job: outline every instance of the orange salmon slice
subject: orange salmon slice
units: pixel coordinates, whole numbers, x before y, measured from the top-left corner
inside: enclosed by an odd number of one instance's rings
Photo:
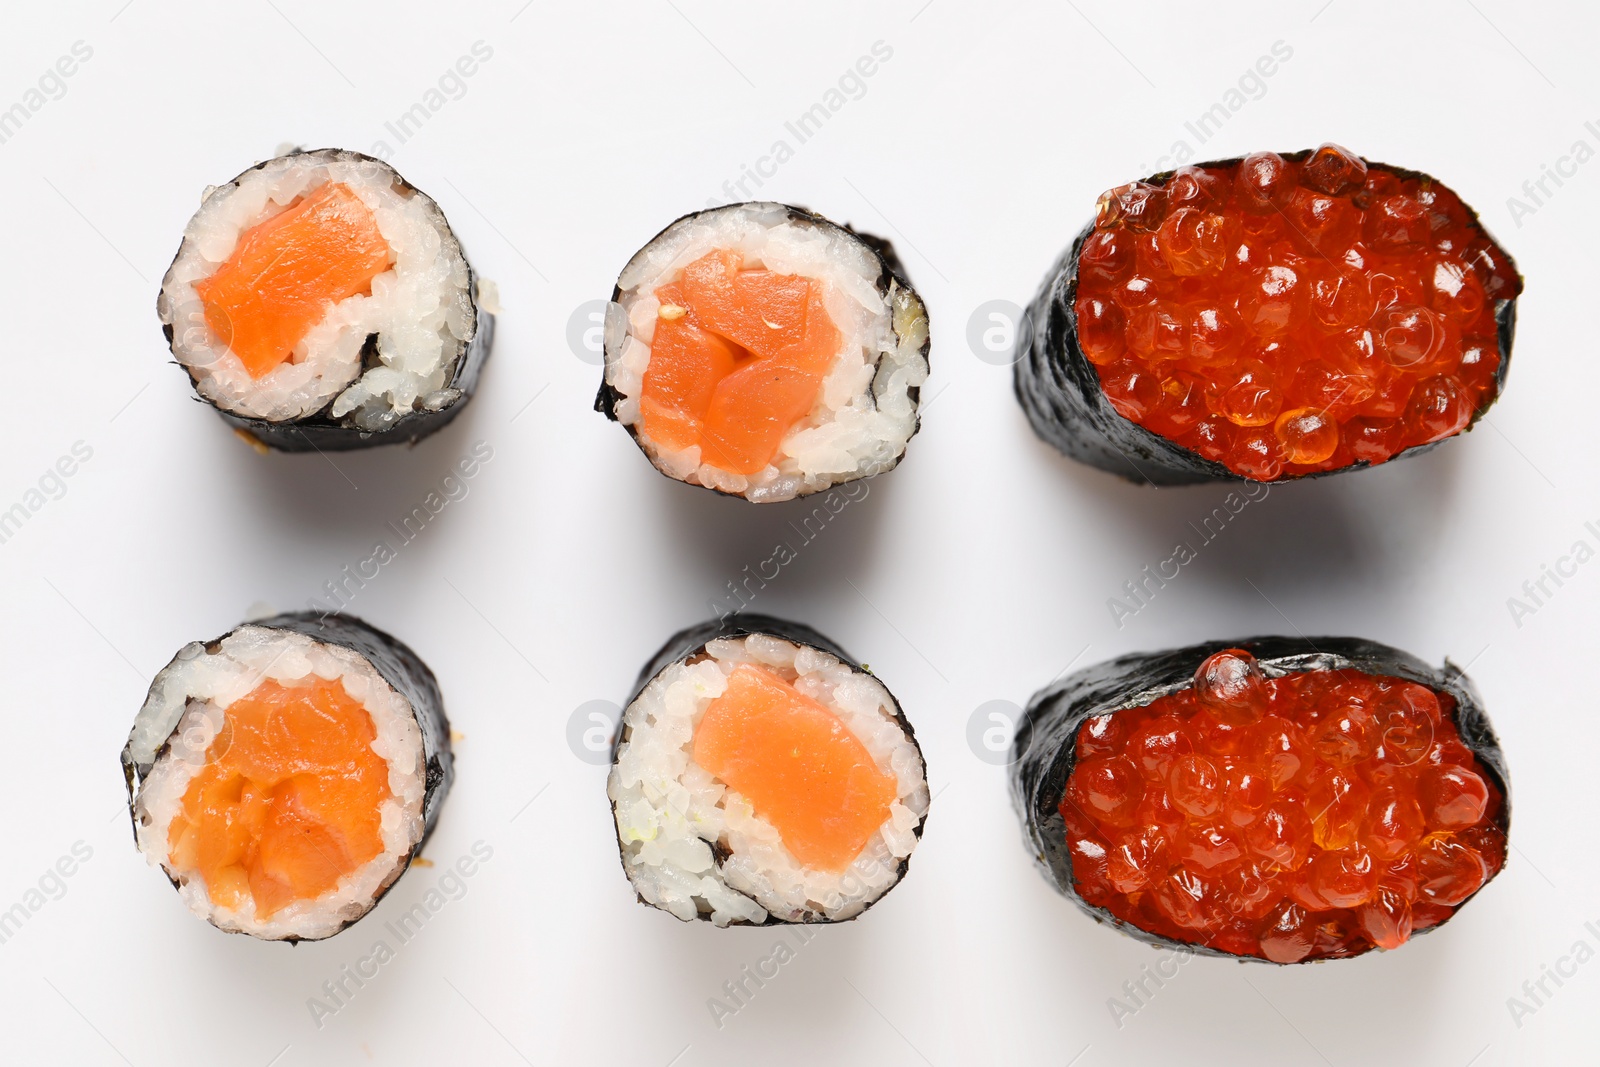
[[[308,331],[325,317],[328,307],[351,296],[370,292],[371,280],[389,268],[390,251],[373,214],[347,185],[330,181],[294,205],[244,232],[231,255],[211,276],[195,284],[210,330],[234,352],[252,378],[261,378],[287,360]]]
[[[813,287],[810,279],[763,270],[741,270],[739,254],[729,250],[710,253],[683,269],[682,295],[704,327],[730,339],[756,357],[768,357],[794,343],[804,331],[809,298]]]
[[[843,338],[823,305],[821,288],[813,279],[763,270],[743,270],[738,252],[714,251],[685,267],[680,283],[658,287],[655,294],[661,303],[640,398],[641,430],[657,447],[674,451],[700,444],[705,461],[735,474],[755,474],[771,464],[785,436],[813,407]]]
[[[205,765],[190,782],[168,832],[169,855],[176,868],[198,872],[213,903],[236,910],[252,899],[257,918],[266,919],[292,902],[320,897],[383,851],[379,807],[390,795],[387,764],[371,748],[376,733],[370,714],[346,693],[341,682],[313,679],[309,685],[286,687],[268,680],[226,709],[224,726],[207,750]]]
[[[777,827],[786,848],[806,867],[836,872],[846,869],[887,817],[898,794],[896,779],[880,771],[868,750],[834,713],[766,669],[742,664],[729,677],[727,690],[710,704],[694,736],[693,751],[695,762],[749,801],[756,813]]]
[[[729,374],[746,354],[734,343],[704,329],[685,313],[674,318],[658,318],[651,346],[651,358],[645,372],[640,405],[642,429],[649,439],[660,447],[675,451],[699,444],[705,415],[718,383]],[[683,296],[677,286],[662,286],[655,293],[667,306],[682,307]]]

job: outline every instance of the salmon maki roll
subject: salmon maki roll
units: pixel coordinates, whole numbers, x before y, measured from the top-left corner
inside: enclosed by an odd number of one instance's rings
[[[404,872],[434,826],[454,775],[448,724],[434,675],[408,647],[357,619],[308,613],[279,616],[242,626],[214,641],[189,643],[155,678],[122,755],[137,846],[167,876],[191,911],[223,930],[269,940],[315,940],[333,935],[365,915]]]
[[[702,919],[715,925],[836,922],[856,918],[900,882],[921,834],[930,801],[923,758],[908,720],[886,687],[833,643],[808,627],[765,616],[741,614],[681,630],[646,666],[619,728],[608,785],[623,867],[641,901],[686,921]]]
[[[656,468],[670,477],[759,503],[786,500],[892,469],[917,430],[920,391],[928,376],[929,331],[926,311],[888,242],[840,226],[800,208],[755,201],[697,212],[675,221],[638,252],[620,274],[606,317],[604,379],[595,407],[626,427]]]
[[[474,390],[492,339],[493,317],[479,302],[474,275],[439,206],[383,162],[352,151],[298,151],[266,161],[206,193],[163,283],[157,311],[171,349],[199,395],[241,434],[282,451],[344,450],[391,442],[416,442],[451,421]]]

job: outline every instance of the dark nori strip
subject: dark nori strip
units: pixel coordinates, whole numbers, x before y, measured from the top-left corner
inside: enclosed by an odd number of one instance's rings
[[[1024,839],[1047,881],[1093,918],[1154,947],[1188,949],[1202,955],[1235,959],[1255,959],[1175,940],[1143,930],[1080,898],[1073,883],[1066,825],[1059,808],[1076,761],[1075,744],[1078,727],[1090,717],[1146,705],[1159,698],[1192,687],[1195,669],[1210,654],[1232,647],[1250,652],[1269,676],[1340,669],[1401,678],[1449,695],[1456,701],[1455,722],[1462,740],[1484,767],[1504,797],[1498,826],[1509,835],[1511,796],[1505,758],[1471,678],[1449,661],[1437,669],[1408,653],[1374,641],[1345,637],[1298,638],[1266,636],[1237,640],[1208,642],[1178,649],[1126,655],[1086,668],[1041,690],[1031,698],[1017,731],[1012,753],[1011,795],[1024,825]],[[1420,934],[1442,926],[1453,914]]]
[[[837,644],[810,626],[764,614],[739,612],[686,627],[673,635],[641,670],[632,693],[624,707],[624,712],[657,675],[671,665],[695,658],[703,653],[707,644],[717,639],[735,639],[754,634],[773,636],[797,645],[808,646],[830,654],[852,669],[870,675],[882,684],[882,680]],[[926,762],[912,726],[897,699],[884,685],[892,703],[896,721],[917,752],[926,779]],[[901,883],[909,867],[910,855],[898,862],[893,881],[883,893],[847,921],[853,921],[881,901]],[[793,922],[769,915],[763,924],[752,924],[736,921],[729,925],[802,925],[829,924],[834,921],[820,916]],[[619,721],[617,734],[613,741],[612,762],[614,767],[622,743],[628,739],[629,731],[625,721]],[[718,871],[731,854],[717,842],[710,842]],[[623,844],[618,840],[619,858],[626,876],[628,872]],[[927,818],[926,813],[913,831],[920,841]],[[703,912],[696,917],[709,923],[710,914]],[[639,903],[654,907],[641,896],[636,895]],[[611,814],[615,832],[615,809]]]
[[[1095,228],[1091,219],[1057,261],[1019,323],[1014,376],[1014,392],[1037,436],[1069,457],[1132,481],[1162,486],[1248,479],[1118,414],[1105,396],[1095,366],[1088,361],[1078,345],[1075,300],[1079,250]],[[1473,416],[1463,433],[1472,428],[1502,394],[1510,360],[1515,323],[1515,299],[1500,299],[1496,307],[1500,361],[1495,376],[1495,394]],[[1367,160],[1368,169],[1386,171],[1405,179],[1419,178],[1435,185],[1444,184],[1421,172]],[[1365,460],[1347,466],[1274,479],[1279,482],[1326,475],[1369,466]],[[1473,209],[1461,201],[1470,218],[1515,269],[1514,261],[1488,232]],[[1448,438],[1398,451],[1390,460],[1430,451]],[[1143,180],[1151,184],[1164,186],[1176,172],[1164,171]],[[1240,157],[1196,163],[1200,167],[1223,167],[1238,164]],[[1311,154],[1309,150],[1282,154],[1285,159],[1297,162]]]
[[[877,286],[879,292],[887,296],[892,280],[901,289],[911,294],[922,306],[926,318],[926,304],[910,282],[906,270],[891,241],[856,229],[848,224],[840,225],[803,207],[784,204],[790,221],[807,223],[847,234],[870,249],[881,265]],[[624,398],[607,380],[602,365],[602,380],[593,408],[612,421],[617,421],[615,407]],[[739,205],[726,205],[688,213],[674,220],[655,235],[630,258],[629,263],[675,226],[697,216]],[[915,425],[907,443],[920,431],[920,404],[921,386],[908,387],[908,397],[917,413]],[[625,427],[642,452],[649,458],[635,426]],[[931,329],[920,350],[920,355],[927,361],[931,347]],[[874,477],[897,467],[904,457],[906,449],[902,448],[901,453],[890,466],[868,477]],[[623,294],[620,286],[614,286],[611,301],[616,304]],[[743,499],[742,495],[711,487],[703,487],[718,493]],[[797,495],[798,499],[827,489],[803,491]],[[828,487],[832,488],[861,478],[851,478]],[[872,382],[876,383],[876,367]]]
[[[475,313],[476,325],[473,336],[456,358],[454,370],[445,387],[461,390],[456,399],[438,411],[412,411],[400,417],[385,431],[364,431],[350,424],[347,419],[333,419],[326,408],[303,419],[278,423],[225,411],[195,391],[197,399],[211,407],[229,426],[269,448],[283,452],[348,451],[395,443],[413,444],[441,430],[457,416],[473,396],[494,340],[495,317],[478,302],[477,275],[462,250],[469,276],[467,292]],[[359,152],[335,149],[297,150],[288,155],[308,154],[321,155],[333,154],[341,161],[370,161],[388,164]],[[400,191],[421,192],[390,167]],[[246,175],[261,169],[274,160],[268,160],[246,170],[226,184],[236,184]],[[170,349],[174,342],[173,325],[162,325]],[[362,370],[367,369],[368,347],[374,345],[371,337],[363,346]],[[183,367],[195,387],[199,384],[192,369]],[[449,224],[441,206],[438,210],[448,229]]]
[[[342,925],[338,933],[366,915],[398,880],[429,839],[455,776],[450,726],[435,675],[411,648],[394,637],[353,616],[329,615],[309,611],[283,614],[245,623],[204,644],[207,654],[217,654],[224,639],[245,625],[292,632],[326,644],[349,649],[367,660],[390,686],[408,701],[421,732],[425,772],[422,839],[397,866],[395,876],[379,887],[366,913]],[[139,788],[158,760],[170,749],[170,733],[151,762],[139,764],[131,754],[131,739],[121,757],[128,794],[129,811],[137,841],[137,819],[134,803]],[[293,937],[282,939],[293,942],[307,939]],[[182,718],[172,728],[175,734]],[[176,655],[168,667],[178,662]]]

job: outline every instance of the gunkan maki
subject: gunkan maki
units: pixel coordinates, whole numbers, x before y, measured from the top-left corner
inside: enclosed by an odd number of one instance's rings
[[[1512,343],[1515,301],[1523,285],[1512,261],[1453,190],[1426,174],[1362,159],[1335,144],[1311,151],[1267,153],[1182,167],[1105,192],[1096,213],[1046,279],[1020,331],[1015,384],[1019,399],[1039,437],[1076,459],[1136,481],[1173,485],[1218,479],[1282,480],[1383,463],[1465,431],[1487,411],[1503,389]]]
[[[136,842],[151,864],[161,868],[191,911],[223,930],[270,940],[315,940],[333,935],[368,913],[408,867],[433,829],[454,776],[449,725],[434,675],[408,646],[355,618],[304,612],[250,622],[212,641],[190,643],[156,676],[121,754]]]
[[[930,800],[924,763],[912,727],[885,685],[836,645],[810,627],[763,615],[740,613],[687,628],[672,637],[645,666],[619,727],[608,785],[622,865],[640,901],[687,921],[706,920],[717,926],[839,922],[858,916],[901,882],[922,832]]]
[[[1093,917],[1152,944],[1283,964],[1360,955],[1375,948],[1392,949],[1446,921],[1504,867],[1509,823],[1508,777],[1501,750],[1471,682],[1454,664],[1437,669],[1391,647],[1360,639],[1265,637],[1126,656],[1081,671],[1034,695],[1017,736],[1012,785],[1029,845],[1049,881]]]
[[[294,151],[258,165],[205,193],[163,282],[157,309],[173,356],[188,373],[197,394],[250,442],[282,451],[343,450],[421,440],[455,419],[475,389],[492,340],[494,318],[479,299],[475,277],[440,207],[384,162],[353,151]]]
[[[618,278],[606,315],[604,375],[595,408],[624,426],[658,470],[670,477],[759,503],[783,501],[896,467],[918,427],[920,392],[928,374],[929,329],[926,310],[888,241],[841,226],[801,208],[754,201],[696,212],[674,221],[633,256]]]

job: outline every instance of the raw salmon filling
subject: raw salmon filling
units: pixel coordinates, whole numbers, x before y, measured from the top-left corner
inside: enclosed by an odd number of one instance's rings
[[[314,678],[308,686],[288,688],[270,680],[228,707],[224,727],[206,751],[206,767],[192,779],[168,831],[170,857],[180,867],[197,871],[214,903],[239,911],[249,897],[258,918],[269,919],[291,901],[313,899],[325,894],[383,851],[380,808],[389,797],[388,766],[371,748],[376,735],[371,716],[336,683]]]
[[[311,328],[326,317],[329,307],[350,296],[369,293],[372,280],[388,268],[391,254],[372,213],[346,185],[330,181],[291,208],[245,231],[232,255],[214,274],[195,285],[204,306],[207,325],[240,359],[252,378],[260,378],[289,358]]]
[[[640,406],[642,431],[659,446],[675,451],[699,445],[707,462],[735,474],[757,474],[771,463],[786,433],[811,411],[842,339],[822,303],[820,287],[810,279],[766,270],[743,270],[738,252],[717,250],[686,266],[680,283],[657,288],[660,303],[650,364],[645,372]]]
[[[743,664],[729,677],[727,690],[710,705],[695,736],[694,761],[749,800],[754,811],[777,827],[786,848],[807,866],[838,873],[848,866],[887,817],[896,795],[896,781],[876,767],[868,750],[833,713],[763,668]]]
[[[625,868],[641,899],[684,920],[708,917],[714,924],[833,921],[854,917],[898,882],[930,800],[920,753],[897,716],[898,706],[880,682],[826,652],[763,634],[709,641],[701,653],[662,669],[623,713],[622,736],[608,785]]]

